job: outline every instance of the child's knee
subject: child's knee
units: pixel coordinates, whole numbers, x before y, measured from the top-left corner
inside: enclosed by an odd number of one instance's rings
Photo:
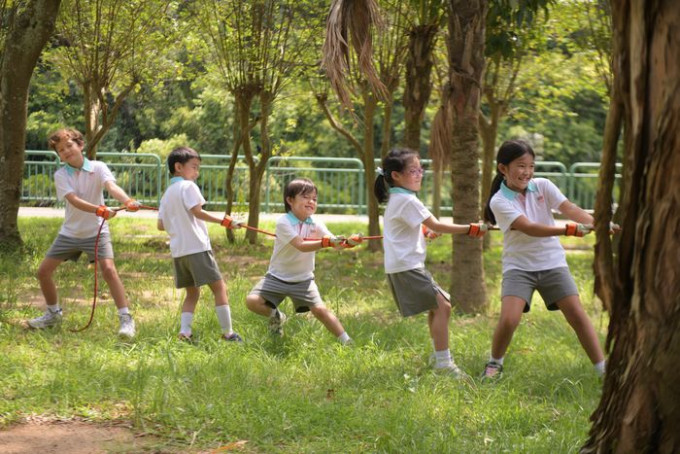
[[[318,305],[310,306],[310,311],[316,318],[321,319],[329,317],[330,312],[329,311],[326,306],[316,304]]]
[[[521,314],[517,315],[513,314],[502,314],[499,322],[499,326],[504,329],[514,331],[520,323],[521,319]]]
[[[257,309],[262,307],[265,303],[264,299],[262,298],[258,295],[251,294],[246,297],[246,306],[249,310],[254,311]]]

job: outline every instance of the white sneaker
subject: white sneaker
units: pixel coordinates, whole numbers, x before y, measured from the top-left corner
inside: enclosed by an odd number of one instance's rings
[[[50,311],[48,308],[42,316],[32,319],[27,321],[28,326],[34,329],[42,329],[51,327],[56,326],[60,324],[62,320],[62,310],[60,309],[57,311]]]
[[[286,315],[282,312],[276,309],[276,312],[269,317],[269,324],[268,326],[270,333],[275,334],[281,336],[283,335],[283,325],[287,319]]]
[[[455,379],[468,380],[469,376],[458,367],[455,363],[452,362],[444,366],[439,367],[435,366],[434,369],[436,373],[449,376]]]
[[[128,338],[129,340],[135,336],[135,324],[133,319],[130,314],[124,314],[119,316],[120,324],[120,328],[118,332],[119,336]]]

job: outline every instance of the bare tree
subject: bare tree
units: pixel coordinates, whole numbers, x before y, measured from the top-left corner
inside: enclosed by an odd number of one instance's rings
[[[269,122],[275,101],[295,70],[305,65],[313,33],[321,30],[320,24],[315,22],[317,2],[258,0],[244,3],[239,0],[198,0],[193,4],[191,19],[198,25],[197,30],[204,37],[210,68],[219,84],[225,86],[235,99],[234,145],[226,182],[227,212],[231,212],[233,197],[232,178],[239,151],[243,152],[249,171],[249,206],[248,225],[256,227],[259,223],[261,186],[268,159],[273,155],[275,150],[270,137]],[[250,243],[256,243],[257,232],[247,231],[246,237]],[[255,140],[253,132],[258,126],[259,147],[252,147]]]
[[[622,231],[614,267],[608,271],[613,281],[609,292],[603,293],[611,315],[606,347],[610,352],[600,404],[592,416],[593,423],[589,439],[582,449],[582,453],[675,453],[680,451],[680,433],[677,429],[680,418],[680,389],[677,385],[676,363],[680,355],[680,280],[680,211],[678,205],[680,190],[680,142],[677,137],[680,126],[680,45],[680,10],[673,0],[612,0],[614,89],[612,97],[620,108],[624,134],[624,177],[627,181],[621,201]],[[608,120],[609,134],[612,138],[618,134],[617,119]],[[607,228],[607,215],[596,218],[598,233]],[[616,117],[619,111],[609,113]]]
[[[160,74],[164,65],[163,51],[171,41],[163,22],[172,2],[164,0],[66,0],[59,16],[57,31],[60,41],[51,54],[53,60],[64,74],[77,82],[83,92],[85,127],[88,158],[95,159],[97,145],[112,126],[125,98],[144,80],[152,80]]]
[[[0,250],[15,250],[21,247],[22,241],[18,228],[17,220],[22,182],[26,134],[27,108],[29,83],[41,52],[52,33],[60,4],[60,0],[36,0],[28,1],[0,2],[0,47],[3,51],[0,55]]]

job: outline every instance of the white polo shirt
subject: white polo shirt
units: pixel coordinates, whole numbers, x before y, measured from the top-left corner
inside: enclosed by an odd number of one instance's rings
[[[302,252],[289,243],[295,238],[299,236],[303,238],[321,238],[331,234],[323,222],[316,220],[310,217],[302,222],[290,212],[277,218],[276,229],[276,237],[273,251],[269,266],[268,273],[281,280],[288,282],[299,282],[314,279],[315,259],[316,251],[310,252]]]
[[[426,245],[421,225],[423,221],[432,216],[431,213],[417,197],[415,193],[403,188],[390,188],[390,194],[383,218],[384,228],[383,236],[384,260],[385,272],[389,274],[425,267]]]
[[[504,235],[503,264],[503,273],[513,268],[528,271],[538,271],[568,266],[564,250],[557,236],[545,237],[536,237],[527,235],[519,231],[510,229],[511,224],[522,214],[531,222],[554,226],[555,222],[551,210],[556,210],[567,199],[550,180],[543,178],[537,178],[531,180],[524,194],[513,191],[502,182],[501,188],[492,198],[490,204],[498,225]]]
[[[198,186],[192,181],[186,180],[181,177],[173,177],[161,200],[158,215],[170,237],[170,248],[172,257],[175,258],[211,250],[211,245],[207,227],[204,221],[195,217],[190,210],[197,205],[203,206],[206,202]]]
[[[64,200],[67,195],[73,193],[78,197],[88,202],[99,206],[104,204],[103,190],[106,182],[116,180],[107,166],[103,162],[90,160],[85,158],[81,169],[76,169],[67,164],[56,171],[54,176],[57,196],[58,200]],[[58,234],[73,238],[91,238],[96,236],[102,221],[95,214],[80,210],[66,201],[64,221]],[[102,234],[109,232],[108,223],[105,223],[101,230]]]

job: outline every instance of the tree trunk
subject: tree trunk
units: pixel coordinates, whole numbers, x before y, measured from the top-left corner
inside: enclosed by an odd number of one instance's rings
[[[615,273],[607,349],[611,350],[600,404],[592,416],[593,424],[583,453],[680,453],[680,388],[677,384],[677,361],[680,356],[680,230],[680,142],[677,137],[680,126],[680,36],[680,11],[675,0],[612,0],[615,59],[614,72],[617,97],[623,107],[623,115],[626,173],[629,177],[622,198],[622,231],[617,258],[618,266]]]
[[[255,227],[259,226],[260,203],[261,195],[262,182],[267,162],[272,153],[272,148],[269,136],[268,123],[269,116],[271,115],[272,106],[275,96],[272,92],[263,91],[260,95],[260,119],[259,117],[261,148],[259,161],[256,161],[252,154],[250,146],[246,147],[246,158],[249,163],[250,170],[249,193],[249,208],[248,225]],[[250,230],[246,233],[246,237],[250,244],[256,244],[257,238],[257,232]]]
[[[487,98],[489,102],[490,112],[488,119],[481,117],[479,122],[483,149],[482,158],[481,203],[483,207],[489,198],[490,186],[496,172],[495,165],[495,150],[502,108],[498,103],[494,103],[493,99]],[[483,241],[483,249],[488,250],[490,246],[490,235],[485,235]]]
[[[420,152],[420,144],[421,128],[425,110],[431,96],[431,73],[433,65],[432,54],[438,29],[437,25],[418,25],[409,31],[408,55],[405,70],[406,74],[403,100],[405,112],[404,117],[405,124],[404,141],[404,146]]]
[[[379,205],[373,193],[373,183],[375,179],[375,159],[374,134],[373,130],[375,118],[375,113],[378,105],[376,97],[369,90],[364,90],[364,135],[363,152],[361,158],[364,165],[366,186],[366,196],[368,212],[369,227],[369,236],[373,236],[380,235],[379,214]],[[372,239],[369,243],[368,249],[375,252],[381,249],[381,242]]]
[[[441,194],[443,183],[443,170],[440,166],[434,165],[432,171],[433,169],[433,192],[432,213],[435,217],[440,218],[441,216]]]
[[[91,83],[83,83],[84,105],[85,131],[86,151],[87,157],[92,160],[96,159],[96,152],[97,144],[95,138],[100,129],[99,122],[99,117],[101,113],[101,108],[99,98],[96,92],[97,88]]]
[[[451,158],[452,195],[454,222],[463,224],[478,221],[480,217],[480,207],[478,151],[479,139],[478,120],[484,64],[485,19],[487,8],[487,0],[449,0],[449,100],[453,122],[453,146]],[[452,284],[451,289],[452,303],[457,309],[466,313],[479,313],[485,311],[487,303],[482,255],[482,242],[463,235],[453,235],[452,272]]]
[[[36,0],[25,2],[15,2],[12,7],[5,6],[3,22],[7,20],[8,26],[0,60],[0,250],[16,250],[22,246],[22,240],[18,228],[17,218],[21,193],[25,147],[29,82],[41,51],[52,33],[61,0]]]

